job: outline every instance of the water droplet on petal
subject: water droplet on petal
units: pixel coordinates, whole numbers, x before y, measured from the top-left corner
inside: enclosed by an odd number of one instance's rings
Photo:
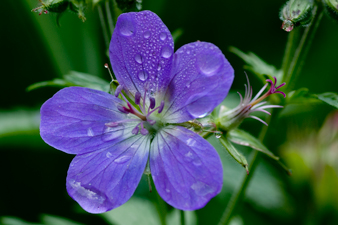
[[[157,68],[158,71],[160,71],[162,67],[161,67],[160,63]]]
[[[104,131],[104,134],[102,136],[102,140],[105,141],[110,141],[118,138],[122,136],[124,132],[124,126],[120,125],[119,126],[113,127],[106,127]]]
[[[131,21],[128,17],[124,16],[125,17],[120,17],[119,20],[119,30],[121,34],[121,35],[126,36],[130,36],[134,34],[135,30],[134,23],[133,25],[132,19]]]
[[[73,179],[72,179],[67,183],[74,189],[76,194],[84,197],[94,202],[96,202],[96,204],[101,204],[105,201],[106,197],[102,196],[105,194],[101,193],[97,193],[99,192],[93,190],[90,188],[88,188],[81,184],[81,182],[77,182]]]
[[[151,32],[147,31],[145,32],[144,33],[144,38],[148,39],[150,37],[150,33]]]
[[[138,78],[142,81],[146,81],[148,78],[148,73],[145,71],[143,70],[138,73]]]
[[[120,157],[115,159],[114,162],[118,163],[119,164],[125,163],[125,162],[129,161],[132,157],[128,155],[125,155]]]
[[[206,184],[200,181],[198,181],[192,185],[191,184],[191,188],[195,191],[196,194],[200,196],[204,196],[210,193],[213,193],[215,191],[213,187]]]
[[[108,151],[106,154],[107,159],[108,158],[111,158],[112,156],[112,154]]]
[[[135,57],[135,61],[140,64],[142,64],[143,60],[143,59],[142,55],[138,54],[136,54]]]
[[[165,58],[168,58],[172,56],[173,52],[172,46],[171,48],[169,45],[167,45],[163,47],[161,51],[161,56]]]
[[[93,135],[94,137],[94,132],[93,132],[92,128],[89,127],[87,130],[87,135],[92,137]]]
[[[168,189],[166,189],[166,192],[169,193],[171,191]]]
[[[160,35],[160,40],[164,41],[167,37],[167,34],[164,32],[163,31]]]
[[[187,109],[190,114],[195,118],[200,118],[204,117],[210,113],[208,112],[211,112],[213,108],[213,100],[208,96],[205,96],[201,97],[195,97],[191,98],[194,99],[187,105]]]
[[[223,56],[220,54],[216,54],[214,51],[209,53],[199,54],[197,57],[197,64],[202,73],[208,76],[210,76],[215,75],[218,70],[221,66],[223,62]]]

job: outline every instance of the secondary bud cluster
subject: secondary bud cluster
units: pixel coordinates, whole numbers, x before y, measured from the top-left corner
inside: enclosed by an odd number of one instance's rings
[[[299,25],[305,26],[309,25],[311,21],[313,16],[313,12],[314,2],[313,0],[290,0],[283,6],[281,11],[280,14],[280,18],[283,22],[282,25],[282,29],[288,32],[292,31],[295,26],[301,26]]]

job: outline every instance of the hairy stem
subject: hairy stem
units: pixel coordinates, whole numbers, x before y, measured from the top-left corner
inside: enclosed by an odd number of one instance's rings
[[[226,225],[229,223],[234,211],[242,198],[250,181],[259,162],[260,156],[258,151],[253,151],[250,164],[249,165],[249,169],[250,173],[246,176],[244,177],[242,181],[239,189],[233,193],[224,212],[223,213],[218,225]],[[263,127],[259,135],[259,141],[263,141],[268,129],[268,126],[263,126]],[[271,119],[270,115],[267,120],[267,123],[269,123]]]
[[[97,7],[99,16],[102,29],[103,33],[104,40],[106,45],[106,49],[108,49],[109,45],[109,41],[110,39],[108,35],[108,32],[104,17],[102,7],[99,3]]]
[[[300,72],[304,63],[307,54],[312,43],[313,38],[315,34],[320,23],[321,19],[323,15],[323,11],[322,7],[318,6],[314,7],[315,14],[311,24],[305,29],[301,39],[293,57],[289,67],[286,74],[285,75],[285,81],[287,85],[287,89],[289,92],[293,88],[296,78]]]

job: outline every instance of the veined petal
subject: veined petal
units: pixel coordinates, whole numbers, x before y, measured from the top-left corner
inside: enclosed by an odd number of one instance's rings
[[[148,158],[150,143],[150,136],[134,135],[133,136],[120,142],[109,148],[90,153],[78,155],[74,158],[69,167],[66,184],[69,195],[80,204],[82,208],[91,213],[103,213],[119,206],[125,203],[133,194],[141,178],[147,162]]]
[[[163,112],[167,122],[175,123],[184,122],[196,118],[200,118],[210,113],[227,95],[234,78],[234,71],[230,64],[219,49],[214,44],[203,42],[196,42],[185,45],[179,49],[177,51],[174,56],[174,62],[171,76],[173,77],[169,85],[165,96],[166,98],[166,103]]]
[[[112,68],[120,84],[133,95],[138,91],[143,95],[145,88],[154,93],[159,93],[165,90],[170,80],[170,72],[174,48],[172,36],[168,29],[159,17],[154,13],[150,11],[144,11],[136,13],[134,12],[122,14],[118,18],[114,32],[110,43],[109,52]]]
[[[193,132],[181,127],[169,126],[159,131],[154,138],[151,145],[150,158],[150,169],[157,190],[161,197],[169,204],[181,210],[194,210],[202,207],[213,197],[221,191],[223,178],[221,161],[215,149],[205,140]]]
[[[131,131],[138,122],[123,124],[113,127],[109,127],[104,124],[119,121],[133,117],[122,113],[117,109],[116,105],[122,103],[121,100],[107,93],[87,88],[77,87],[69,87],[61,90],[43,104],[40,111],[41,115],[40,133],[43,140],[48,144],[58,149],[71,154],[80,154],[111,146],[113,144],[132,135]]]

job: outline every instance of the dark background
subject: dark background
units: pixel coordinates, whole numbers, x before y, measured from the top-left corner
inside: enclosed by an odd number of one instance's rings
[[[42,215],[47,214],[67,218],[85,224],[105,224],[106,216],[86,214],[68,195],[65,188],[65,179],[69,163],[73,157],[50,147],[41,140],[38,129],[39,118],[38,111],[42,103],[52,96],[59,89],[51,87],[38,89],[27,93],[26,88],[31,84],[59,77],[71,70],[92,74],[109,80],[109,75],[102,65],[110,60],[106,56],[102,33],[96,8],[89,7],[86,11],[87,22],[83,23],[75,14],[67,13],[61,18],[61,27],[56,26],[55,15],[39,15],[29,10],[38,6],[38,0],[6,0],[1,2],[0,27],[1,70],[0,93],[0,172],[1,180],[0,217],[7,216],[16,217],[32,223],[42,222]],[[187,43],[197,40],[211,42],[218,46],[235,69],[235,77],[232,92],[239,90],[243,93],[245,78],[242,60],[228,50],[229,46],[234,46],[245,52],[252,51],[268,63],[280,68],[288,34],[280,28],[279,9],[285,2],[281,0],[234,1],[226,0],[143,0],[143,8],[157,13],[172,32],[179,28],[183,30],[183,34],[175,44],[175,49]],[[300,183],[297,174],[292,178],[286,176],[276,163],[264,158],[248,190],[248,194],[236,212],[233,224],[337,224],[338,205],[336,200],[317,200],[317,189],[313,185],[317,179],[322,180],[322,176],[309,175]],[[303,69],[295,88],[308,87],[311,93],[337,92],[338,74],[338,24],[325,16],[316,34]],[[267,145],[271,147],[281,155],[289,140],[290,130],[294,129],[305,137],[308,132],[316,132],[321,126],[326,116],[334,108],[322,104],[307,105],[295,113],[282,117],[272,130],[274,135],[268,135]],[[201,224],[217,224],[233,190],[237,188],[241,177],[245,176],[245,171],[218,145],[215,138],[211,138],[211,142],[218,148],[224,164],[224,185],[222,193],[211,201],[206,207],[195,212],[194,217]],[[149,194],[145,177],[136,192],[136,198],[152,202],[156,200],[155,194]],[[262,126],[258,122],[247,120],[243,126],[253,134],[257,134]],[[247,73],[256,93],[262,85],[253,74]],[[337,189],[337,172],[330,176],[332,189]],[[317,167],[306,165],[306,169],[315,173]],[[292,165],[293,159],[288,159],[289,155],[284,154],[284,159]],[[242,149],[247,156],[251,149]],[[168,211],[173,214],[173,209],[168,206]],[[125,211],[132,210],[126,206]]]

